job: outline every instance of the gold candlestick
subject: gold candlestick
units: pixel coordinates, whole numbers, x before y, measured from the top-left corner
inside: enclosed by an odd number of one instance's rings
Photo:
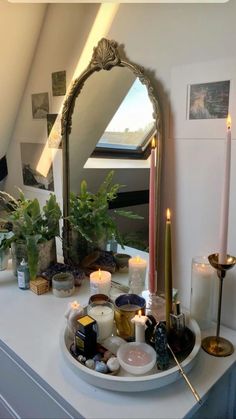
[[[224,338],[220,337],[220,328],[221,312],[222,298],[223,280],[226,275],[226,271],[234,267],[236,263],[236,258],[227,254],[227,259],[225,263],[219,263],[219,254],[217,253],[215,254],[211,254],[208,258],[210,263],[217,271],[217,275],[219,279],[219,285],[218,306],[217,321],[216,336],[208,336],[202,340],[202,347],[205,351],[211,355],[219,357],[223,357],[231,355],[234,351],[234,348],[231,342]]]

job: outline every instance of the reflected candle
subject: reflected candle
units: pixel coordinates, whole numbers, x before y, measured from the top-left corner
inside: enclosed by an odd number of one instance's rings
[[[91,295],[96,294],[102,294],[109,295],[110,290],[111,286],[111,273],[107,271],[100,270],[96,271],[95,271],[90,274],[90,289]]]

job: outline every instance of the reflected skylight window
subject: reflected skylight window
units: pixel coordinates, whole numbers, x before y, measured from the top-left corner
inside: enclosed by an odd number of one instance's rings
[[[141,83],[139,79],[136,79],[129,90],[113,117],[110,121],[103,134],[97,144],[96,148],[106,148],[123,150],[128,149],[130,150],[145,149],[153,133],[155,125],[155,122],[152,115],[153,113],[153,107],[148,95],[146,87]]]

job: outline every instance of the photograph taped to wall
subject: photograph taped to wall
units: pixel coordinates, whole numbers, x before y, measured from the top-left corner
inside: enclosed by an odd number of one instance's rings
[[[43,92],[45,93],[39,93],[33,94],[31,95],[32,101],[32,114],[34,119],[42,119],[46,118],[48,113],[49,113],[49,96],[47,92]]]
[[[236,126],[233,122],[236,118],[236,103],[234,99],[236,96],[236,59],[227,59],[223,60],[196,63],[182,66],[173,67],[171,74],[170,117],[170,137],[177,139],[221,139],[225,137],[227,113],[231,114],[232,124],[232,140],[236,135]],[[203,111],[198,113],[198,118],[194,118],[193,111],[190,115],[191,102],[190,97],[192,94],[192,103],[197,99],[196,109],[198,107]],[[190,87],[192,87],[192,92],[190,96]],[[208,88],[208,92],[205,91],[204,88]],[[200,91],[200,97],[196,97]],[[212,100],[214,102],[212,107],[211,105]]]
[[[52,90],[53,96],[62,96],[66,94],[66,72],[65,70],[63,71],[52,72]]]
[[[45,144],[41,143],[20,143],[21,153],[21,158],[22,168],[23,182],[25,186],[29,186],[43,190],[54,191],[53,170],[51,154],[47,152],[47,156],[44,156],[45,150]],[[42,161],[42,155],[45,163],[44,167],[39,167],[40,158]]]
[[[229,107],[229,103],[230,81],[229,80],[225,81],[222,81],[206,83],[194,84],[188,86],[188,119],[208,119],[223,118],[227,118]]]

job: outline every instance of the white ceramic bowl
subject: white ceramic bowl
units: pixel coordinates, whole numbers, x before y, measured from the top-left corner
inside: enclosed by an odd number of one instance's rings
[[[119,348],[117,352],[117,357],[119,361],[122,368],[131,374],[136,375],[142,375],[146,373],[151,370],[154,366],[156,362],[156,353],[154,349],[149,345],[145,343],[133,342],[122,344]]]

